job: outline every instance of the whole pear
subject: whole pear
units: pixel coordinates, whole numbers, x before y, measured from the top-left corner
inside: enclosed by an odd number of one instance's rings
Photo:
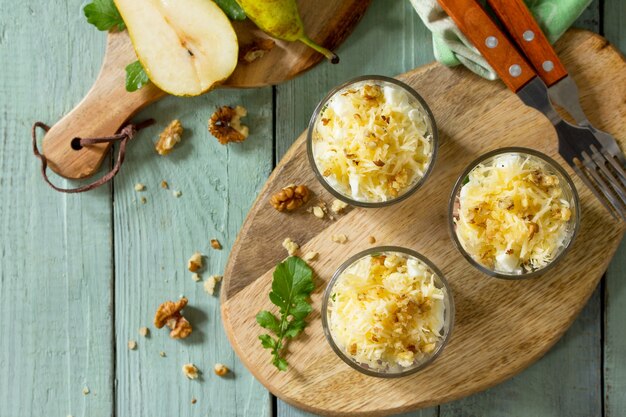
[[[339,58],[336,54],[312,41],[305,33],[303,23],[300,16],[296,0],[236,0],[248,16],[261,30],[275,38],[288,41],[299,41],[303,43],[326,56],[327,59],[333,63],[339,63]]]

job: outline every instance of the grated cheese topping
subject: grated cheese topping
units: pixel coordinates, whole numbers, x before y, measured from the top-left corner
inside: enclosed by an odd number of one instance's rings
[[[338,93],[330,99],[320,114],[312,136],[314,158],[318,168],[329,184],[339,192],[357,201],[380,202],[395,198],[401,195],[424,176],[431,162],[433,152],[432,135],[428,130],[426,116],[419,104],[402,88],[395,86],[381,86],[367,83]]]
[[[346,354],[360,364],[376,370],[400,370],[422,362],[429,358],[443,338],[445,289],[436,287],[434,280],[435,275],[427,265],[412,257],[397,253],[386,253],[380,255],[363,257],[350,266],[338,277],[329,301],[329,327],[335,342]]]
[[[492,162],[476,166],[470,173],[460,192],[458,214],[455,218],[456,232],[462,246],[478,263],[496,271],[511,274],[521,274],[545,267],[556,257],[571,235],[569,223],[572,213],[570,202],[564,195],[562,186],[557,176],[547,171],[544,164],[526,155],[514,154],[506,154],[494,158]]]

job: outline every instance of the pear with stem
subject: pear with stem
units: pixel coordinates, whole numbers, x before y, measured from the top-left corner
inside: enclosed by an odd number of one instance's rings
[[[299,41],[324,55],[331,63],[335,64],[339,62],[339,57],[331,51],[317,44],[308,37],[305,33],[303,23],[300,16],[296,0],[236,0],[246,14],[261,30],[275,38],[292,42]]]

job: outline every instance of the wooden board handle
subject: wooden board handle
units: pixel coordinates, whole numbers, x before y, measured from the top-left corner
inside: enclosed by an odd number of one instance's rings
[[[535,70],[548,87],[554,84],[567,76],[567,71],[561,62],[553,48],[531,13],[522,0],[487,0],[490,5],[510,35],[524,53],[526,57]]]
[[[134,114],[143,107],[164,96],[163,92],[150,83],[136,92],[130,93],[125,90],[125,66],[137,60],[126,31],[109,33],[103,66],[95,83],[84,99],[69,113],[53,126],[43,139],[43,152],[51,169],[58,174],[66,178],[73,179],[84,178],[94,174],[100,166],[110,145],[105,143],[86,147],[76,151],[71,145],[72,139],[76,137],[90,138],[108,136],[113,134]]]
[[[446,12],[455,22],[459,28],[474,45],[498,74],[508,88],[515,92],[522,88],[529,81],[537,75],[511,42],[492,20],[482,7],[474,0],[437,0]]]

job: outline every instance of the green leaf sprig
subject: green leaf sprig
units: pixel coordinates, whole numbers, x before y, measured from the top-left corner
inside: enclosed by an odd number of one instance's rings
[[[220,7],[231,20],[246,20],[246,15],[242,7],[238,4],[236,0],[214,0],[216,4]]]
[[[143,67],[139,61],[136,61],[126,66],[126,76],[125,81],[126,90],[130,92],[134,92],[142,87],[150,81],[148,76]]]
[[[314,284],[312,278],[312,271],[305,261],[298,257],[293,256],[288,258],[277,266],[273,274],[272,289],[269,295],[271,302],[279,308],[280,319],[267,310],[260,311],[255,317],[260,326],[271,331],[276,337],[269,334],[262,334],[259,338],[263,347],[271,350],[273,364],[281,371],[286,371],[288,364],[285,358],[281,356],[281,351],[285,347],[287,340],[295,337],[301,333],[306,325],[305,317],[313,310],[308,301],[309,296],[314,289]]]
[[[115,28],[119,31],[125,30],[126,26],[113,0],[94,0],[85,6],[83,10],[88,22],[96,27],[99,31],[108,31]]]

